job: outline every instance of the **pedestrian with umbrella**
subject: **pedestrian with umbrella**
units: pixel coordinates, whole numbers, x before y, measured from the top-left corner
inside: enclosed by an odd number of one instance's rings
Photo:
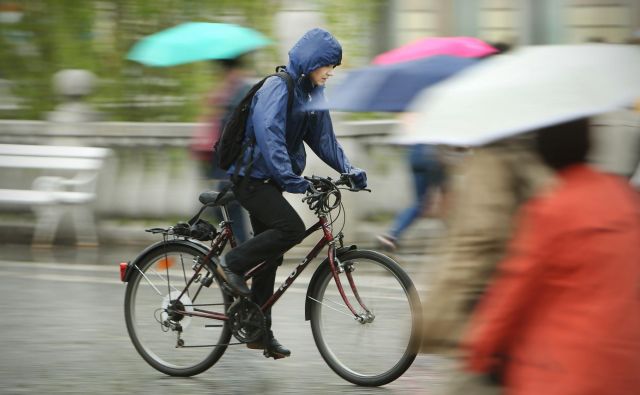
[[[128,53],[127,58],[152,67],[168,67],[200,61],[206,61],[222,71],[222,77],[217,87],[208,92],[198,126],[193,135],[189,147],[193,158],[199,162],[205,178],[214,182],[214,188],[221,190],[229,183],[225,171],[218,168],[216,159],[213,154],[213,149],[231,112],[244,96],[251,86],[247,80],[244,65],[246,54],[261,48],[272,43],[269,39],[256,30],[233,24],[200,22],[187,22],[150,35],[137,42]],[[248,214],[237,202],[231,202],[228,207],[233,223],[234,234],[238,242],[243,243],[250,235],[246,225]],[[216,217],[222,219],[221,210],[217,209]]]
[[[199,124],[190,142],[190,150],[194,158],[200,162],[205,178],[212,181],[216,190],[222,190],[228,187],[229,181],[225,171],[218,166],[218,158],[213,148],[220,139],[224,128],[233,111],[250,89],[252,85],[248,79],[244,67],[244,57],[237,58],[214,60],[211,65],[221,70],[222,74],[221,79],[216,86],[207,93],[204,104],[204,108],[199,119]],[[251,236],[248,227],[248,214],[239,203],[234,201],[226,205],[233,222],[234,237],[239,244],[245,241]],[[220,222],[224,219],[220,208],[211,208]]]
[[[631,104],[640,93],[640,50],[629,46],[598,44],[523,47],[508,55],[491,58],[475,68],[434,88],[428,95],[418,97],[412,107],[417,113],[417,123],[425,127],[411,129],[403,139],[407,142],[417,142],[472,147],[473,153],[463,162],[459,176],[462,181],[453,186],[445,256],[437,271],[427,281],[430,291],[423,304],[423,352],[442,354],[452,356],[445,394],[481,393],[496,394],[503,391],[498,383],[487,380],[486,369],[474,369],[475,373],[467,371],[461,357],[460,342],[469,324],[471,314],[484,293],[498,263],[504,256],[511,234],[513,216],[527,200],[558,182],[558,178],[540,160],[533,131],[608,112]],[[533,363],[538,365],[572,370],[574,366],[558,365],[550,349],[547,358]],[[579,223],[584,220],[573,212],[570,223]],[[513,387],[508,387],[508,393],[520,393]],[[592,213],[583,210],[580,214],[586,218]],[[552,385],[550,378],[542,379]],[[460,108],[466,109],[461,117]]]
[[[505,259],[499,264],[497,273],[472,318],[464,343],[468,370],[500,377],[507,394],[528,395],[574,395],[601,394],[634,395],[640,392],[640,217],[640,199],[623,178],[604,173],[586,164],[589,145],[589,121],[585,118],[543,128],[536,132],[537,149],[547,165],[555,170],[556,180],[553,186],[527,203],[520,212],[519,223]]]

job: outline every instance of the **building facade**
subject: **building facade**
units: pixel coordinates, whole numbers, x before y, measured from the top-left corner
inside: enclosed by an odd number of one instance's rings
[[[575,43],[591,41],[600,41],[614,43],[625,43],[640,31],[640,0],[391,0],[390,34],[393,38],[393,46],[402,45],[422,37],[435,36],[473,36],[491,42],[502,42],[516,46],[528,45]]]

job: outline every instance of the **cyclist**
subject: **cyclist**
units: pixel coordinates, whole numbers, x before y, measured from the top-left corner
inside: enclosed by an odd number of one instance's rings
[[[301,176],[305,166],[306,156],[303,141],[327,164],[340,173],[349,173],[356,188],[366,188],[366,172],[351,165],[336,138],[328,111],[310,111],[312,105],[324,100],[324,84],[332,75],[333,69],[341,63],[342,49],[338,41],[327,31],[317,28],[306,32],[289,52],[289,62],[286,71],[294,81],[293,107],[287,120],[288,89],[286,82],[282,78],[275,76],[269,78],[254,96],[246,126],[245,141],[254,137],[256,142],[254,148],[245,150],[242,164],[252,163],[237,170],[238,177],[232,177],[234,194],[242,206],[249,211],[254,237],[230,251],[220,259],[219,272],[235,292],[244,296],[249,296],[258,305],[264,304],[273,294],[276,270],[283,260],[283,253],[304,239],[305,225],[300,217],[283,196],[283,192],[305,193],[311,184]],[[276,359],[290,356],[290,351],[275,339],[271,330],[271,311],[265,311],[267,330],[267,350]],[[269,268],[253,278],[251,290],[245,285],[243,273],[265,259]],[[248,343],[247,347],[254,349],[264,349],[264,343],[262,339],[254,343]],[[237,173],[233,165],[228,172],[229,176]]]

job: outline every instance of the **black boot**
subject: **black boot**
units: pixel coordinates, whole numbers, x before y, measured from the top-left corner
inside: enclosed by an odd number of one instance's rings
[[[291,355],[291,351],[286,348],[274,337],[272,332],[269,329],[268,334],[267,347],[267,351],[270,355],[266,356],[271,356],[275,359],[278,359],[288,357]],[[254,342],[247,343],[247,347],[251,349],[264,349],[265,344],[262,338]]]
[[[232,269],[227,266],[225,262],[224,257],[221,257],[217,266],[217,271],[221,276],[227,283],[231,289],[239,295],[247,297],[251,295],[250,289],[248,288],[244,279],[244,275],[236,273]]]

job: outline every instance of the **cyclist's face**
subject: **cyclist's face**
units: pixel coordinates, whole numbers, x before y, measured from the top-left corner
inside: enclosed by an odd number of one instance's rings
[[[314,86],[324,86],[326,82],[333,74],[333,70],[335,67],[335,65],[329,65],[318,68],[314,70],[310,73],[310,77],[311,81]]]

